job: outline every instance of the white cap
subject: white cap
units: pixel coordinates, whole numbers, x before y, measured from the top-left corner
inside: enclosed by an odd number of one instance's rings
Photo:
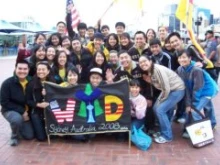
[[[94,73],[99,74],[101,77],[103,73],[101,69],[99,68],[92,68],[90,71],[90,75]]]

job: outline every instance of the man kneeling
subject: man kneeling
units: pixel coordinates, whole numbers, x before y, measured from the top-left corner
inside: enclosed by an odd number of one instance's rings
[[[24,61],[20,61],[16,63],[15,68],[14,76],[13,76],[9,78],[4,81],[1,87],[1,98],[0,102],[2,107],[2,113],[4,117],[10,124],[11,129],[12,131],[10,145],[14,146],[18,145],[18,138],[20,134],[24,139],[30,140],[34,138],[34,135],[32,126],[30,121],[29,120],[28,107],[26,103],[25,89],[28,82],[27,76],[29,71],[29,66],[28,62]]]

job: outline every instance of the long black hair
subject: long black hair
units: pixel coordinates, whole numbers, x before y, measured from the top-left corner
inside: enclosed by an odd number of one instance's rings
[[[93,57],[92,64],[93,67],[98,67],[102,69],[104,69],[104,67],[108,64],[105,54],[104,55],[103,51],[96,51]],[[97,66],[99,65],[96,63],[96,58],[98,54],[98,53],[102,55],[104,59],[103,63],[101,66]]]
[[[38,44],[36,42],[39,37],[42,36],[46,41],[46,37],[45,34],[41,33],[37,33],[35,36],[34,41],[35,44]]]
[[[45,80],[47,81],[54,82],[55,82],[54,77],[53,79],[53,75],[51,71],[51,68],[48,62],[46,61],[39,61],[38,63],[37,61],[36,68],[37,71],[37,67],[40,65],[42,65],[46,66],[49,71],[49,73],[46,78]],[[38,88],[42,88],[42,84],[40,79],[37,75],[37,72],[36,72],[33,78],[34,83],[34,87],[35,89]]]
[[[46,46],[52,46],[50,45],[54,46],[56,45],[53,45],[52,41],[52,37],[55,36],[57,37],[59,41],[58,45],[61,45],[62,43],[62,38],[60,34],[61,33],[55,33],[51,34],[51,35],[48,39]]]
[[[127,38],[129,41],[130,42],[126,45],[122,45],[121,43],[121,50],[125,50],[128,51],[134,44],[131,40],[131,38],[129,34],[130,33],[125,32],[120,35],[120,39],[123,37]]]
[[[144,71],[140,68],[141,69],[143,74],[147,74],[147,76],[149,72],[151,75],[154,73],[154,69],[155,59],[154,60],[153,56],[143,55],[139,58],[142,58],[143,57],[152,62],[152,64],[150,70],[151,71]]]
[[[109,51],[114,50],[115,50],[119,51],[120,47],[119,43],[119,39],[117,35],[118,34],[112,33],[108,35],[105,46],[106,46],[106,47]],[[111,36],[114,37],[115,41],[116,39],[116,44],[113,46],[110,45],[109,40]]]
[[[39,62],[39,59],[37,59],[36,54],[37,51],[42,48],[43,51],[45,51],[45,58],[43,60],[47,59],[46,58],[46,47],[44,45],[40,44],[41,45],[38,44],[34,46],[32,54],[30,58],[30,61],[34,66],[38,60]]]
[[[148,42],[149,38],[148,40],[147,33],[150,31],[152,31],[154,35],[154,38],[156,38],[156,33],[154,29],[150,28],[146,31],[146,40],[147,44],[149,41]]]

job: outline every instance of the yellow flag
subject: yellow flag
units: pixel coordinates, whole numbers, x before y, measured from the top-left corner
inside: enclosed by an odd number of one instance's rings
[[[202,48],[198,43],[195,37],[193,30],[193,0],[180,0],[180,2],[177,8],[176,12],[176,16],[179,20],[185,24],[189,34],[190,40],[191,40],[193,45],[196,47],[199,52],[201,56],[208,64],[207,68],[212,68],[214,67],[211,61],[206,58],[205,52]]]
[[[143,0],[139,0],[139,6],[138,4],[139,10],[141,10],[142,12],[143,8]]]
[[[176,11],[176,17],[182,22],[186,25],[187,29],[192,29],[193,25],[193,20],[192,22],[193,14],[193,0],[180,0],[180,2]]]

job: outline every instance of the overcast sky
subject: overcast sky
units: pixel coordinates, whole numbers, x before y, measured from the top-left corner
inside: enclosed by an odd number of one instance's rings
[[[65,14],[65,10],[66,0],[0,0],[0,19],[4,19],[10,21],[22,20],[24,17],[31,16],[44,27],[48,28],[55,25],[59,20],[64,20]],[[144,0],[144,10],[147,17],[143,20],[139,19],[139,14],[140,14],[135,6],[134,2],[137,2],[137,0],[118,0],[118,3],[113,6],[109,11],[103,18],[103,23],[108,23],[111,27],[118,21],[123,21],[127,24],[131,24],[131,23],[135,22],[146,25],[146,29],[152,27],[154,28],[157,27],[158,20],[157,18],[160,13],[166,5],[173,3],[178,3],[180,0]],[[89,25],[93,26],[112,2],[112,0],[73,0],[80,14],[83,21]],[[194,0],[197,5],[203,7],[210,8],[217,18],[220,15],[219,5],[217,5],[218,0]]]

